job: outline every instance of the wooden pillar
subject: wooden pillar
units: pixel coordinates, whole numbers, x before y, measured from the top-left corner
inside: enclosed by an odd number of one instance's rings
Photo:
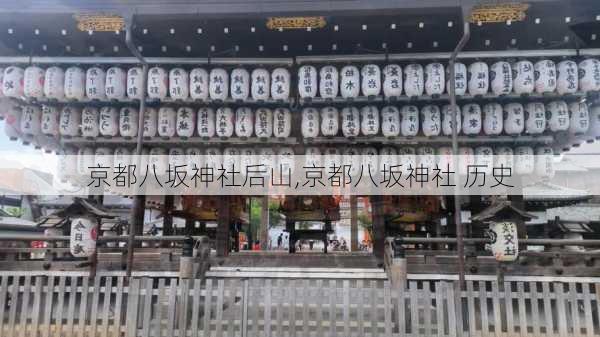
[[[525,239],[527,236],[526,227],[525,222],[522,217],[515,217],[514,221],[517,226],[517,233],[519,239]],[[526,211],[524,199],[522,195],[508,195],[508,199],[514,207]],[[526,246],[524,244],[520,244],[519,247],[520,250],[526,250]]]
[[[358,238],[358,222],[357,215],[358,217],[357,210],[357,196],[350,196],[350,222],[351,230],[350,237],[351,235],[350,242],[350,251],[359,251]]]
[[[231,222],[230,213],[230,196],[219,196],[218,215],[218,220],[216,234],[216,250],[217,256],[222,257],[228,256],[229,252],[230,240],[229,231]]]
[[[384,255],[385,235],[385,224],[384,213],[383,196],[377,195],[371,196],[373,224],[373,255],[379,259],[383,260]]]
[[[163,227],[163,236],[169,236],[173,235],[173,219],[172,212],[174,208],[174,195],[165,195],[164,200],[164,204]]]
[[[261,199],[261,219],[259,231],[259,238],[261,250],[264,251],[268,250],[269,230],[269,197],[264,195]]]

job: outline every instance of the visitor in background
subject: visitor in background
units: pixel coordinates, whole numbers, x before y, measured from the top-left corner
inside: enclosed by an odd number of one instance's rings
[[[277,248],[278,250],[282,248],[283,238],[283,233],[282,233],[278,236],[277,241]]]

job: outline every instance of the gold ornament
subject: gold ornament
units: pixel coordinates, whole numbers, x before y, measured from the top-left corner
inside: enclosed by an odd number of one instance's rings
[[[472,23],[496,23],[510,21],[523,21],[526,17],[526,11],[529,7],[529,4],[519,3],[501,3],[497,4],[483,4],[475,6],[472,11],[469,21]]]
[[[269,29],[273,30],[278,29],[305,29],[307,28],[316,29],[325,27],[326,22],[325,17],[319,16],[317,17],[272,17],[268,18],[266,25]]]
[[[108,14],[77,14],[73,16],[77,22],[77,28],[81,31],[119,31],[124,29],[125,25],[123,17],[118,15]]]

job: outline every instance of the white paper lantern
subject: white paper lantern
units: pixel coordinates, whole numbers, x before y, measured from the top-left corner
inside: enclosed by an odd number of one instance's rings
[[[189,93],[191,98],[195,100],[207,100],[209,96],[209,77],[208,73],[205,69],[199,68],[195,68],[190,71],[189,76]]]
[[[262,100],[265,101],[269,99],[270,95],[270,75],[267,69],[261,68],[257,68],[252,71],[251,78],[251,93],[252,99],[258,101]]]
[[[500,104],[496,103],[489,103],[483,106],[483,114],[484,118],[483,123],[483,130],[486,135],[501,135],[503,128],[503,108]]]
[[[455,171],[454,168],[455,167],[453,161],[453,152],[452,148],[447,146],[442,146],[444,147],[439,147],[436,152],[437,156],[437,164],[439,169],[443,171]]]
[[[423,67],[419,64],[408,64],[404,69],[404,88],[405,94],[409,97],[414,97],[423,95],[424,91],[424,72]]]
[[[133,67],[128,70],[127,75],[127,94],[128,98],[133,99],[143,99],[143,72],[142,68],[138,67]]]
[[[442,131],[445,136],[451,136],[453,127],[454,121],[453,111],[451,105],[444,105],[442,109]],[[457,111],[456,113],[457,125],[462,126],[462,114],[460,106],[456,106]],[[460,134],[461,131],[461,127],[459,127],[456,134]]]
[[[314,138],[319,135],[320,125],[320,115],[318,110],[312,107],[308,107],[303,109],[302,113],[301,130],[303,138]]]
[[[65,106],[62,110],[60,116],[59,126],[60,134],[67,137],[74,137],[79,135],[79,129],[81,121],[81,111],[79,108],[72,106]]]
[[[516,94],[530,94],[534,92],[535,86],[535,81],[534,64],[526,60],[522,60],[517,62],[512,65],[513,73],[513,89]]]
[[[206,167],[219,168],[221,165],[223,161],[222,154],[221,150],[218,148],[207,148],[204,153],[204,165],[206,165]]]
[[[288,100],[290,95],[291,76],[288,70],[284,68],[277,68],[272,71],[271,77],[271,97],[275,100]]]
[[[381,71],[378,65],[372,64],[367,64],[362,67],[361,71],[362,83],[361,81],[362,94],[365,96],[376,96],[380,94],[381,90]]]
[[[307,167],[318,167],[322,166],[321,163],[322,163],[321,152],[318,147],[306,147],[304,157],[305,161],[304,166]]]
[[[399,168],[397,167],[398,163],[398,155],[397,151],[394,147],[386,146],[381,149],[379,155],[379,171],[378,173],[387,178],[391,178],[391,174],[390,171],[396,172]],[[339,166],[339,163],[335,165]]]
[[[100,109],[99,126],[100,135],[107,137],[114,137],[118,135],[119,131],[119,111],[115,107],[105,106]]]
[[[72,176],[77,174],[78,164],[77,160],[78,158],[77,153],[74,149],[70,148],[66,148],[59,152],[59,158],[57,172],[58,178],[62,183],[67,182],[67,179]]]
[[[90,138],[95,138],[100,135],[99,124],[99,111],[96,107],[90,106],[85,106],[82,111],[82,117],[81,132],[83,137]]]
[[[590,123],[589,132],[590,136],[596,139],[600,138],[600,105],[595,105],[597,106],[593,106],[590,110]]]
[[[351,177],[356,177],[360,172],[361,164],[362,160],[359,148],[351,147],[347,147],[349,148],[344,149],[342,155],[342,161],[343,165],[348,168],[347,171]]]
[[[197,117],[197,131],[199,136],[205,138],[210,138],[215,136],[216,130],[216,122],[215,113],[213,109],[209,107],[203,107],[198,110]]]
[[[478,172],[483,172],[487,175],[491,175],[493,170],[494,162],[493,149],[488,146],[481,146],[475,148],[475,165],[482,165],[479,167],[477,169]],[[482,182],[480,180],[479,184]]]
[[[196,114],[193,108],[187,107],[181,107],[177,110],[176,125],[176,132],[177,136],[187,138],[194,136],[194,131],[196,124]]]
[[[331,99],[335,98],[338,94],[339,88],[339,74],[337,68],[330,65],[328,65],[321,68],[319,76],[320,78],[319,89],[319,93],[322,98],[327,99]]]
[[[468,88],[469,94],[474,96],[479,95],[483,95],[487,94],[489,87],[489,69],[487,64],[483,62],[474,62],[469,66],[468,71]]]
[[[237,137],[247,138],[252,136],[254,129],[254,117],[253,113],[251,109],[247,107],[241,107],[236,110],[235,115],[235,133]]]
[[[82,68],[78,67],[69,67],[65,72],[64,92],[66,99],[78,100],[82,100],[85,96],[85,85],[86,79],[85,72]]]
[[[263,176],[267,176],[271,174],[271,170],[278,170],[277,163],[277,158],[273,149],[268,147],[258,149],[258,153],[253,159],[254,164],[263,165],[262,167],[253,168],[256,170],[264,170]]]
[[[44,93],[43,91],[44,85],[45,72],[42,68],[35,66],[30,66],[25,69],[24,74],[24,96],[32,98],[42,98]]]
[[[517,135],[521,134],[524,130],[525,124],[525,117],[524,108],[521,103],[511,103],[504,105],[504,130],[506,134],[511,135]]]
[[[398,163],[401,167],[402,174],[408,174],[412,171],[417,167],[416,152],[415,148],[409,147],[401,147],[398,151],[399,155],[398,159]]]
[[[491,90],[493,94],[499,96],[503,95],[507,95],[511,93],[513,89],[513,85],[512,70],[511,66],[508,62],[500,61],[493,64],[490,68],[489,77],[490,75],[490,82]]]
[[[128,107],[124,107],[120,109],[119,118],[119,133],[122,137],[129,138],[136,137],[138,130],[138,124],[139,114],[137,108]]]
[[[148,164],[149,168],[157,173],[157,175],[161,175],[165,173],[169,165],[168,161],[169,159],[167,151],[163,148],[159,147],[154,147],[150,149],[148,156]]]
[[[328,137],[336,136],[338,132],[339,126],[339,114],[337,108],[333,107],[326,107],[321,110],[321,119],[320,117],[321,125],[321,135]]]
[[[127,77],[125,72],[122,68],[116,67],[112,67],[107,70],[106,74],[105,89],[107,99],[121,100],[125,98],[126,92],[126,85]]]
[[[569,60],[565,60],[558,63],[557,68],[557,85],[556,90],[560,95],[566,94],[573,93],[577,92],[579,83],[578,78],[578,71],[577,64],[573,61]]]
[[[255,133],[258,138],[267,138],[272,137],[273,133],[273,113],[271,109],[265,108],[258,108],[255,113]]]
[[[241,160],[240,162],[240,157],[242,149],[230,147],[223,149],[223,155],[222,160],[223,166],[226,170],[231,171],[236,168],[240,168]],[[240,169],[241,172],[245,169]]]
[[[144,124],[143,137],[147,137],[149,138],[157,136],[158,126],[158,120],[157,122],[158,113],[156,109],[152,107],[145,107],[144,116]]]
[[[22,68],[14,66],[10,66],[4,69],[3,84],[3,92],[4,96],[9,97],[22,97],[24,94],[24,71]]]
[[[504,168],[504,173],[499,172],[503,174],[508,172],[508,168],[512,172],[514,165],[514,154],[512,148],[505,146],[501,146],[495,149],[495,168]]]
[[[97,228],[97,223],[95,219],[91,217],[79,217],[71,219],[70,253],[75,257],[90,257],[96,252]]]
[[[361,131],[362,135],[367,136],[376,136],[379,132],[380,124],[379,111],[376,106],[365,106],[361,108]]]
[[[435,105],[425,105],[421,110],[421,121],[423,134],[427,137],[438,136],[441,131],[441,113],[439,107]]]
[[[43,105],[42,108],[41,127],[41,131],[44,135],[51,136],[55,137],[59,135],[59,118],[60,116],[58,108],[55,106],[47,105]]]
[[[283,174],[281,175],[290,175],[294,170],[295,163],[294,158],[294,150],[290,147],[279,147],[277,150],[277,161],[275,171]]]
[[[400,111],[394,106],[384,106],[381,111],[381,123],[382,133],[384,137],[397,137],[400,133],[401,126],[400,119]]]
[[[530,102],[525,105],[525,110],[526,118],[525,129],[526,133],[531,134],[539,134],[543,133],[546,128],[546,113],[544,104],[539,102]]]
[[[569,104],[570,118],[569,128],[569,132],[573,134],[583,134],[587,132],[590,125],[590,121],[588,107],[586,103],[580,102],[573,102]]]
[[[124,147],[116,147],[113,153],[113,167],[117,170],[119,166],[123,167],[127,167],[128,165],[132,164],[130,160],[129,156],[131,156],[131,152],[128,148]]]
[[[556,66],[554,62],[550,60],[542,60],[534,63],[535,81],[535,91],[540,94],[550,92],[555,92],[557,85],[557,81]]]
[[[402,107],[400,111],[401,119],[401,132],[402,136],[417,136],[419,129],[419,110],[416,106],[408,105]]]
[[[291,111],[286,108],[278,108],[274,110],[273,119],[274,117],[274,124],[273,133],[274,137],[279,138],[285,138],[289,137],[291,133],[292,115]]]
[[[13,103],[9,103],[4,112],[4,120],[5,128],[4,126],[5,133],[9,138],[10,140],[14,140],[18,139],[21,135],[20,124],[20,120],[22,111],[22,107],[17,104]]]
[[[462,130],[463,134],[468,135],[476,135],[481,132],[482,124],[482,114],[481,107],[477,104],[471,103],[463,106],[462,111],[463,115],[462,122]]]
[[[153,67],[148,70],[147,95],[151,99],[158,99],[162,100],[166,98],[168,91],[168,87],[169,81],[167,72],[164,68],[160,67]]]
[[[185,155],[185,151],[183,148],[177,147],[170,147],[168,153],[168,157],[170,168],[171,166],[174,171],[176,166],[180,166],[182,169],[187,163],[187,158]]]
[[[342,160],[341,154],[338,148],[331,147],[325,149],[323,154],[323,158],[324,168],[325,172],[332,172],[335,168],[340,169],[340,164]]]
[[[425,68],[425,90],[428,95],[432,96],[436,95],[440,95],[444,93],[445,85],[445,75],[444,66],[440,63],[429,63]]]
[[[298,73],[298,92],[300,97],[304,99],[309,98],[315,98],[318,90],[317,70],[314,66],[308,65],[304,65],[299,68]],[[254,72],[253,74],[253,80],[254,78]],[[261,69],[265,71],[267,70]],[[253,95],[254,97],[254,90]]]
[[[401,66],[397,64],[389,64],[383,68],[383,92],[384,96],[389,97],[398,97],[402,95],[403,85],[403,74]]]
[[[549,117],[547,121],[547,125],[552,132],[565,131],[569,129],[570,123],[568,107],[565,101],[552,101],[547,104],[546,107],[547,114]]]
[[[373,147],[366,147],[361,150],[362,162],[362,173],[363,177],[367,177],[371,176],[375,177],[379,171],[379,164],[378,151]]]
[[[23,107],[20,119],[20,129],[22,134],[28,136],[38,136],[41,132],[41,110],[38,106],[34,105],[25,105]]]
[[[535,173],[538,178],[547,179],[551,179],[555,173],[554,166],[553,149],[548,146],[544,146],[536,149],[535,164]]]
[[[436,162],[435,154],[435,150],[431,147],[425,146],[427,147],[421,147],[417,148],[417,167],[421,167],[426,168],[430,171],[432,171],[435,166]]]
[[[534,151],[532,147],[526,146],[522,146],[515,148],[514,155],[514,161],[515,173],[518,175],[522,175],[533,174],[535,166],[534,159]]]
[[[94,156],[94,166],[98,167],[102,167],[111,168],[111,164],[112,166],[114,162],[113,154],[113,150],[109,148],[105,147],[99,147],[95,149]],[[109,172],[108,174],[109,178],[112,173],[113,172]]]
[[[512,222],[491,222],[489,226],[489,235],[491,236],[492,240],[490,244],[490,248],[493,255],[497,261],[508,262],[516,261],[519,253],[517,227],[516,223]]]
[[[247,70],[243,68],[237,68],[232,70],[230,80],[231,86],[230,90],[232,99],[237,100],[243,101],[248,99],[250,92],[250,76]]]
[[[458,171],[460,175],[465,175],[469,174],[469,166],[475,164],[475,152],[473,148],[467,147],[459,147],[458,167]]]
[[[345,138],[350,138],[359,136],[361,127],[360,124],[360,112],[356,107],[352,106],[346,106],[341,111],[341,116],[342,132]]]
[[[194,176],[194,174],[199,174],[200,170],[206,163],[201,156],[202,156],[202,149],[195,147],[190,147],[185,150],[185,155],[187,160],[186,165],[187,163],[187,169],[188,175]]]
[[[46,69],[44,81],[44,94],[46,98],[60,100],[64,99],[64,85],[65,75],[63,69],[55,66]]]
[[[173,108],[169,107],[161,107],[158,111],[158,134],[160,137],[167,138],[174,137],[176,132],[176,112]]]
[[[228,90],[229,88],[229,77],[225,69],[220,68],[216,68],[211,70],[209,80],[209,95],[212,100],[219,100],[223,101],[227,99],[229,94]]]
[[[90,174],[89,172],[92,167],[96,166],[95,155],[95,150],[90,147],[85,147],[79,149],[76,156],[77,158],[77,174],[84,176]]]
[[[86,81],[85,85],[86,91],[86,95],[89,99],[93,99],[102,100],[106,98],[106,91],[105,87],[106,73],[102,68],[98,67],[92,67],[87,69],[86,74]]]
[[[359,96],[361,83],[360,82],[360,72],[358,68],[354,66],[346,66],[341,69],[340,74],[340,93],[343,98],[355,98]]]
[[[455,70],[455,95],[460,96],[465,95],[467,90],[467,81],[468,75],[466,64],[456,62],[454,66]],[[448,66],[446,69],[446,75],[447,81],[446,86],[448,93],[450,90],[450,69]]]
[[[586,59],[579,63],[578,68],[579,76],[579,84],[580,90],[584,92],[595,91],[600,91],[600,61],[597,59]]]
[[[232,109],[227,107],[222,107],[217,109],[215,117],[216,121],[216,131],[215,129],[216,136],[223,138],[228,138],[232,136],[235,128],[234,125],[234,117],[235,119],[234,113]]]
[[[169,75],[169,94],[172,99],[177,100],[186,100],[189,96],[189,77],[188,73],[185,69],[181,68],[175,68],[170,70]]]

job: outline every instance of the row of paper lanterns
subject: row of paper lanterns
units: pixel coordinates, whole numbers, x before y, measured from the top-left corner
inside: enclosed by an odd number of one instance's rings
[[[188,137],[199,136],[205,138],[219,137],[223,138],[236,137],[285,138],[290,137],[292,124],[292,114],[288,108],[278,108],[274,109],[260,108],[253,110],[247,107],[241,107],[234,110],[228,107],[213,109],[209,107],[203,107],[197,110],[189,107],[174,108],[165,106],[159,108],[147,107],[145,111],[143,136],[148,137]],[[14,138],[42,135],[70,137],[82,136],[88,138],[121,136],[128,138],[137,137],[139,112],[137,108],[131,107],[118,108],[111,106],[100,107],[88,106],[83,108],[67,105],[61,108],[53,105],[23,105],[25,106],[13,105],[5,114],[5,132],[9,137]]]
[[[452,160],[452,149],[448,147],[401,147],[385,146],[378,151],[375,147],[349,147],[344,149],[332,148],[306,147],[303,166],[330,167],[343,165],[352,165],[353,174],[360,172],[360,166],[366,167],[370,166],[372,173],[386,169],[393,165],[403,165],[404,170],[422,165],[432,170],[437,164],[439,168],[453,167]],[[188,165],[187,170],[192,171],[195,165],[199,167],[206,164],[216,169],[224,167],[261,164],[275,168],[280,165],[294,167],[294,150],[290,147],[235,148],[231,147],[222,150],[218,148],[190,148],[172,147],[168,149],[159,146],[144,150],[143,155],[147,163],[156,165],[158,174],[166,174],[167,166]],[[511,147],[505,146],[492,147],[488,146],[459,147],[459,166],[462,170],[469,165],[485,165],[477,170],[491,175],[493,167],[510,167],[516,175],[534,174],[546,178],[554,176],[553,153],[552,147],[542,146],[535,148],[528,146]],[[89,177],[89,168],[99,166],[113,168],[130,164],[132,151],[125,147],[110,148],[106,147],[85,147],[77,150],[70,148],[64,149],[59,165],[64,178],[78,174]]]
[[[370,136],[382,135],[386,137],[411,136],[423,135],[428,137],[452,134],[453,114],[450,106],[425,105],[421,108],[411,105],[399,107],[385,106],[381,110],[372,104],[359,108],[351,106],[340,109],[333,107],[316,108],[310,107],[302,109],[301,132],[303,138],[314,138],[320,136],[332,137],[342,133],[344,137]],[[234,137],[285,138],[290,137],[292,130],[292,112],[286,108],[260,108],[253,110],[247,107],[234,109],[227,107],[217,108],[203,107],[197,110],[189,107],[176,108],[164,106],[159,108],[147,107],[145,111],[143,132],[145,137],[180,137],[227,138]],[[460,134],[468,135],[500,135],[541,134],[547,130],[551,132],[568,132],[574,135],[589,133],[600,136],[600,106],[593,107],[590,114],[587,104],[580,102],[553,101],[546,104],[535,102],[525,104],[509,103],[503,106],[498,103],[489,103],[482,106],[471,102],[459,108],[457,119]],[[5,113],[5,132],[10,138],[33,137],[40,135],[71,137],[82,136],[88,138],[121,136],[128,138],[137,136],[139,112],[135,107],[118,108],[111,106],[100,107],[88,106],[83,108],[67,105],[61,108],[53,105],[12,105]]]
[[[407,136],[418,136],[420,130],[424,136],[451,136],[454,116],[451,106],[425,105],[420,110],[417,106],[409,105],[398,108],[394,106],[387,106],[379,110],[376,106],[368,105],[361,108],[353,107],[346,107],[340,110],[334,107],[325,107],[319,110],[311,107],[303,108],[301,129],[303,138],[314,138],[320,136],[337,136],[340,130],[345,137],[368,136],[382,135],[386,137]],[[508,103],[503,106],[498,103],[490,103],[482,106],[472,103],[458,107],[457,120],[458,132],[467,135],[500,135],[540,134],[548,130],[552,132],[567,131],[573,134],[583,134],[590,131],[600,136],[600,107],[593,108],[591,117],[586,104],[579,102],[567,103],[563,101],[552,101],[547,104],[535,102],[525,104],[517,103]]]
[[[4,77],[0,80],[2,87],[0,93],[7,97],[43,98],[61,100],[110,100],[141,99],[143,95],[143,70],[139,66],[126,70],[120,67],[110,67],[106,71],[100,67],[91,67],[86,70],[75,66],[65,69],[55,66],[46,69],[33,65],[25,69],[15,66],[10,66],[0,72]],[[285,68],[276,68],[271,72],[263,68],[254,69],[251,74],[243,68],[233,69],[230,74],[224,68],[214,68],[209,72],[202,68],[195,68],[188,72],[185,68],[173,68],[168,71],[161,67],[153,67],[148,70],[147,87],[147,97],[151,99],[164,99],[168,97],[175,100],[185,100],[189,98],[197,100],[225,100],[230,97],[235,100],[245,100],[251,97],[256,100],[287,100],[290,95],[290,72]]]
[[[322,66],[319,70],[313,65],[302,65],[298,70],[298,93],[301,98],[355,98],[359,96],[377,96],[382,94],[387,97],[432,95],[440,95],[447,92],[449,73],[444,64],[435,62],[424,66],[416,63],[403,66],[396,64],[388,64],[381,69],[378,64],[365,64],[360,70],[357,66],[349,65],[339,69],[331,65]],[[556,92],[560,94],[568,94],[577,92],[600,91],[600,62],[596,59],[586,59],[578,63],[571,60],[554,61],[545,59],[535,62],[521,60],[514,63],[499,61],[489,65],[480,61],[471,63],[468,67],[462,63],[455,63],[455,83],[457,95],[483,95],[490,92],[496,95],[542,93]],[[8,97],[21,97],[77,100],[90,99],[106,100],[141,99],[144,91],[142,87],[142,68],[134,67],[127,70],[114,66],[105,70],[100,67],[82,68],[74,66],[65,69],[55,66],[44,69],[33,64],[25,69],[15,66],[8,67],[2,71],[2,94]],[[263,67],[250,71],[243,68],[235,68],[229,73],[224,68],[215,68],[209,71],[202,68],[195,68],[189,71],[179,67],[168,70],[162,67],[153,67],[148,70],[146,94],[151,99],[173,99],[224,100],[230,97],[235,100],[245,100],[249,98],[256,100],[287,100],[290,95],[291,77],[287,68],[276,68],[271,72]]]

